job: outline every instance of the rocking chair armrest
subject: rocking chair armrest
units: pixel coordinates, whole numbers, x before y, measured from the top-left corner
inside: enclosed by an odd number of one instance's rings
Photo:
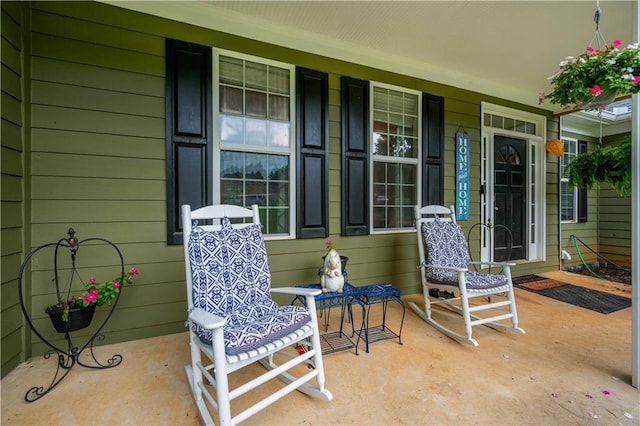
[[[433,265],[427,264],[422,264],[423,267],[428,268],[443,270],[455,271],[460,272],[466,272],[469,270],[466,268],[450,267]]]
[[[496,266],[509,267],[516,266],[516,264],[512,262],[499,262],[479,261],[472,261],[468,264],[483,265]]]
[[[194,322],[206,329],[212,330],[213,329],[223,327],[226,323],[226,319],[213,314],[199,308],[194,308],[188,317],[190,321]]]
[[[311,296],[315,297],[323,292],[319,289],[315,289],[296,287],[281,287],[277,288],[271,288],[271,293],[284,294],[294,295],[301,296]]]

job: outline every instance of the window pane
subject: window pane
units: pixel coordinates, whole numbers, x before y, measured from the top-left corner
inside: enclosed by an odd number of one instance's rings
[[[388,137],[386,134],[374,133],[373,136],[373,155],[388,155]]]
[[[289,198],[290,192],[289,173],[289,157],[285,155],[276,155],[227,151],[221,151],[221,203],[240,205],[247,207],[253,204],[258,204],[261,208],[261,213],[265,212],[266,218],[263,218],[266,229],[265,234],[289,234]],[[276,226],[273,230],[270,226]]]
[[[259,89],[267,91],[267,67],[266,65],[253,62],[245,61],[245,69],[246,77],[245,86],[249,88]]]
[[[243,122],[244,121],[242,117],[229,116],[225,115],[220,115],[220,139],[222,142],[233,143],[237,143],[242,144],[244,139]]]
[[[251,119],[247,118],[245,123],[246,127],[246,143],[250,145],[261,146],[266,146],[267,140],[267,121],[265,120]]]
[[[267,118],[267,97],[266,93],[259,92],[247,90],[245,94],[246,102],[246,115],[259,118]]]
[[[240,89],[227,86],[220,86],[220,112],[225,113],[237,114],[239,115],[243,114],[243,97],[242,90]]]
[[[289,70],[273,66],[269,66],[269,85],[270,91],[287,95],[290,94],[290,83]]]
[[[404,97],[402,92],[390,90],[388,94],[388,99],[389,105],[388,109],[390,112],[403,113],[404,111]]]
[[[374,228],[400,228],[413,226],[413,207],[417,202],[417,188],[415,184],[417,180],[417,165],[374,162],[374,183],[373,188]]]
[[[289,127],[290,127],[289,123],[281,122],[275,122],[271,121],[269,124],[269,146],[276,147],[289,147],[290,136]]]
[[[269,96],[269,118],[275,120],[289,121],[289,99],[288,97],[273,95],[273,94]]]
[[[221,83],[230,84],[242,87],[243,85],[243,60],[224,56],[220,56],[220,68],[219,72],[220,74],[219,79]]]

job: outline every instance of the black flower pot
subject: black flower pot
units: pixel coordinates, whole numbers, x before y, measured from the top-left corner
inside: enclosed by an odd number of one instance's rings
[[[88,307],[77,307],[69,310],[68,321],[63,321],[63,309],[46,309],[49,316],[56,331],[60,333],[65,333],[82,329],[88,326],[91,322],[95,311],[96,305],[92,305]]]

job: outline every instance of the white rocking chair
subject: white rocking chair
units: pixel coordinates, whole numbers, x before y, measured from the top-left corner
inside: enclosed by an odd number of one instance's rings
[[[296,389],[316,398],[332,400],[332,393],[323,387],[325,380],[314,296],[320,294],[320,290],[297,288],[271,288],[269,267],[256,204],[250,209],[228,205],[208,206],[192,211],[189,205],[182,205],[182,215],[190,339],[191,363],[185,367],[191,389],[203,423],[214,424],[209,406],[216,412],[220,424],[229,425],[241,422]],[[276,377],[281,379],[287,384],[232,417],[231,401]],[[257,361],[267,368],[266,372],[230,390],[228,375]],[[294,306],[279,306],[271,299],[270,292],[302,296],[306,298],[306,307]],[[252,223],[231,223],[231,219],[248,218]],[[291,370],[300,365],[296,375]]]
[[[478,342],[472,336],[472,326],[483,325],[503,331],[513,331],[524,334],[524,330],[518,326],[518,319],[510,268],[514,263],[482,262],[470,262],[467,242],[461,228],[456,222],[454,209],[436,205],[421,207],[415,206],[415,220],[420,263],[420,270],[424,296],[424,311],[416,303],[410,302],[412,309],[425,321],[446,335],[456,340],[478,346]],[[458,318],[463,317],[465,334],[455,331],[433,318],[441,315]],[[488,274],[467,270],[470,264],[502,267],[502,274]],[[481,316],[477,314],[482,311],[491,311]],[[444,288],[452,290],[447,292]]]

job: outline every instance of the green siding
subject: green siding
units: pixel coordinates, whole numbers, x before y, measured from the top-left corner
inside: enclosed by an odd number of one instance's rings
[[[22,113],[23,95],[23,63],[21,58],[24,42],[21,32],[23,18],[21,6],[16,2],[3,2],[1,4],[1,71],[2,79],[1,102],[2,106],[1,139],[1,165],[0,169],[1,189],[1,203],[2,215],[0,228],[1,248],[1,310],[0,315],[1,333],[1,377],[5,375],[26,358],[23,335],[24,325],[18,297],[18,274],[23,252],[25,223],[24,212],[24,180],[25,172],[24,168],[25,144],[22,133],[24,124]]]
[[[410,77],[280,47],[91,2],[35,2],[24,5],[25,13],[30,13],[30,92],[28,150],[23,150],[22,139],[6,146],[3,127],[3,148],[20,157],[27,151],[28,183],[12,176],[7,185],[11,199],[3,200],[3,222],[6,204],[12,226],[20,229],[26,220],[28,238],[20,244],[17,253],[8,254],[6,263],[14,268],[32,247],[63,238],[69,226],[74,228],[80,238],[101,237],[114,241],[123,252],[127,267],[137,266],[141,274],[133,285],[125,289],[117,311],[107,326],[105,344],[183,331],[186,308],[182,246],[166,245],[165,118],[165,38],[172,38],[205,44],[328,72],[329,76],[329,237],[343,255],[349,256],[348,270],[350,282],[359,285],[375,282],[391,282],[407,294],[421,292],[417,263],[416,237],[414,232],[348,237],[340,236],[340,145],[340,76],[345,75],[414,89],[445,97],[445,205],[454,204],[454,136],[461,126],[471,137],[471,220],[461,223],[466,232],[479,218],[481,102],[489,102],[543,115],[542,110]],[[317,281],[317,270],[325,253],[324,239],[266,242],[275,287]],[[30,312],[37,326],[58,343],[62,337],[54,334],[43,312],[53,292],[49,278],[53,260],[44,258],[29,270],[33,277],[29,296]],[[557,174],[549,170],[547,208],[547,261],[518,266],[515,275],[557,268]],[[82,258],[82,274],[101,277],[107,272],[100,252]],[[36,339],[26,345],[26,357],[44,352],[44,345]],[[16,324],[15,303],[5,309],[3,297],[3,316],[8,314],[7,324]],[[3,342],[16,342],[16,333],[3,330]],[[13,188],[24,184],[29,197]],[[13,356],[2,353],[3,368]],[[478,236],[472,236],[472,249],[478,248]],[[7,54],[7,61],[16,62],[14,56]],[[28,209],[19,207],[27,199]],[[20,136],[20,131],[7,131]]]

